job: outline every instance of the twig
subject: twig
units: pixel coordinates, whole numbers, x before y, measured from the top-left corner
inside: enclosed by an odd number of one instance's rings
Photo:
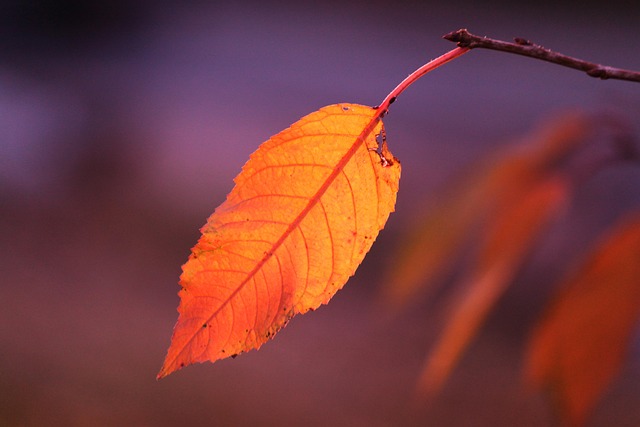
[[[458,47],[465,47],[470,49],[477,48],[482,48],[517,54],[534,58],[546,61],[571,68],[583,71],[589,76],[602,79],[615,79],[640,82],[640,72],[606,66],[586,61],[555,52],[522,38],[515,38],[513,43],[477,36],[470,33],[465,29],[461,29],[442,36],[445,39],[457,43]]]

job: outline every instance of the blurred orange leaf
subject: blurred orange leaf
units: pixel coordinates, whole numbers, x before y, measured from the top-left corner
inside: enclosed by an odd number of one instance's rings
[[[439,274],[444,273],[455,259],[455,254],[474,228],[506,209],[528,191],[560,166],[567,157],[584,142],[591,129],[590,119],[587,115],[578,113],[566,113],[543,125],[514,148],[510,147],[474,166],[464,180],[449,188],[438,204],[419,216],[402,239],[387,278],[383,281],[382,300],[386,307],[397,309],[412,299],[421,290],[431,289]]]
[[[308,115],[264,143],[252,155],[235,180],[235,187],[202,228],[202,235],[185,265],[181,277],[179,316],[165,361],[158,378],[195,362],[214,361],[258,348],[284,326],[292,316],[312,310],[329,301],[355,271],[394,209],[400,174],[400,165],[386,147],[380,109],[351,104],[339,104],[326,107]]]
[[[537,327],[530,342],[526,372],[528,378],[535,386],[548,388],[566,425],[583,425],[589,413],[606,387],[620,369],[628,344],[640,316],[640,212],[619,226],[594,251],[576,273],[565,282]]]
[[[556,216],[568,195],[569,186],[566,178],[557,176],[543,181],[525,193],[521,194],[518,200],[498,214],[485,233],[477,260],[467,278],[462,280],[462,286],[451,302],[451,311],[446,320],[446,326],[440,338],[428,357],[420,378],[418,386],[426,395],[431,395],[441,387],[492,307],[511,282],[522,262],[544,227]]]

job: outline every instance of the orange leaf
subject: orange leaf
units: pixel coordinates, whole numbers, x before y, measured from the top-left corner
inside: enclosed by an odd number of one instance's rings
[[[420,290],[432,289],[439,275],[445,273],[455,260],[455,254],[474,228],[508,208],[524,194],[559,167],[567,157],[580,147],[592,129],[591,120],[586,114],[566,113],[550,122],[545,123],[514,148],[510,146],[473,166],[464,179],[449,187],[438,204],[418,217],[402,239],[388,277],[383,281],[382,300],[385,306],[398,309],[414,298]]]
[[[158,379],[194,362],[213,361],[258,348],[284,326],[292,316],[312,310],[329,301],[355,271],[394,209],[400,174],[400,164],[387,150],[380,110],[354,104],[339,104],[326,107],[308,115],[264,143],[252,155],[235,180],[235,187],[202,228],[202,235],[185,265],[181,277],[179,316],[168,353]],[[383,142],[379,148],[376,139],[379,135]]]
[[[416,301],[415,296],[422,290],[432,290],[437,278],[446,271],[455,261],[455,254],[462,242],[469,234],[470,228],[481,219],[485,212],[486,195],[476,183],[466,182],[464,186],[451,191],[435,206],[417,219],[416,223],[408,227],[402,238],[398,239],[399,245],[392,259],[393,263],[382,283],[380,301],[385,310],[397,311],[411,301]]]
[[[573,277],[567,280],[537,327],[530,342],[526,373],[531,382],[538,387],[548,386],[566,425],[583,425],[589,412],[619,369],[640,315],[640,212],[622,224],[598,246]]]
[[[446,320],[446,327],[427,360],[418,385],[426,395],[432,394],[440,388],[494,304],[507,288],[542,229],[555,217],[569,193],[566,179],[556,177],[548,179],[521,196],[517,202],[500,213],[487,230],[477,262],[470,274],[463,282],[460,292],[455,296],[451,305],[451,312]]]

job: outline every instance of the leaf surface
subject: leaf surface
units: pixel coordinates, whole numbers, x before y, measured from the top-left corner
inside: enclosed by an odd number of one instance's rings
[[[352,104],[335,104],[311,113],[262,144],[252,155],[235,180],[235,186],[223,204],[218,207],[201,230],[202,235],[184,266],[181,278],[179,316],[165,361],[158,378],[195,362],[214,361],[258,348],[284,326],[292,316],[312,310],[329,301],[355,271],[394,209],[401,167],[386,147],[380,111],[370,107]]]
[[[626,220],[597,247],[575,274],[566,280],[534,332],[528,349],[527,376],[534,385],[549,389],[565,425],[583,425],[589,413],[604,390],[619,370],[640,316],[640,212]]]

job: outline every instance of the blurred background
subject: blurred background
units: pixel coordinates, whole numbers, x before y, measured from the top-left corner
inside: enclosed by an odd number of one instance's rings
[[[178,274],[207,217],[231,189],[233,177],[260,143],[308,113],[338,101],[377,105],[395,85],[418,66],[454,47],[440,36],[458,28],[504,40],[521,36],[563,53],[617,67],[640,70],[639,4],[612,0],[604,3],[442,2],[228,2],[182,1],[152,2],[6,1],[0,5],[0,296],[0,426],[346,425],[553,426],[553,414],[543,397],[521,386],[522,344],[552,284],[578,248],[582,248],[625,211],[640,204],[640,174],[637,167],[623,166],[598,174],[577,192],[567,213],[543,240],[440,395],[428,404],[415,404],[412,393],[427,350],[442,326],[426,306],[418,306],[388,320],[374,307],[383,269],[392,267],[398,232],[413,212],[476,158],[502,148],[546,118],[569,108],[614,115],[637,131],[640,120],[640,85],[631,82],[599,81],[572,70],[521,57],[479,49],[426,76],[400,97],[385,120],[390,149],[404,164],[397,210],[359,271],[329,305],[292,321],[273,341],[234,360],[191,366],[157,383],[155,376],[165,356],[177,314]],[[640,344],[634,345],[621,379],[611,388],[593,417],[590,425],[640,425]]]

